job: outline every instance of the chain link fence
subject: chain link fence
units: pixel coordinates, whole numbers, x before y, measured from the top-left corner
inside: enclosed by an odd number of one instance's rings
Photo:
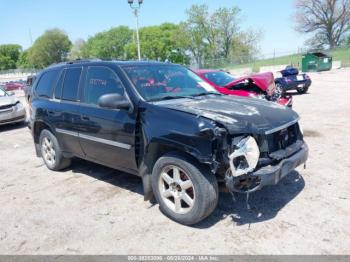
[[[249,69],[253,72],[259,72],[261,68],[268,67],[290,65],[300,68],[301,64],[302,56],[308,51],[305,49],[300,49],[296,51],[279,53],[275,52],[273,53],[255,56],[256,57],[241,56],[230,58],[204,59],[201,65],[195,64],[190,65],[192,68],[215,69],[236,70],[245,69]],[[344,67],[350,67],[350,47],[346,48],[339,48],[331,50],[317,50],[317,51],[323,52],[333,57],[334,65]],[[311,51],[316,53],[316,50]]]

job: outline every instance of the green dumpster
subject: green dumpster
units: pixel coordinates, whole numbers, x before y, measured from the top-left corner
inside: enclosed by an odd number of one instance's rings
[[[308,53],[303,55],[302,58],[302,71],[305,72],[315,72],[331,70],[332,66],[332,57],[325,54],[321,52],[316,52],[312,53]]]

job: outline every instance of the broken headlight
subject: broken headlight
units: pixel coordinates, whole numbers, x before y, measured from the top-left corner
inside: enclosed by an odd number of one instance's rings
[[[236,177],[252,172],[255,168],[257,166],[260,154],[259,148],[256,141],[253,137],[249,136],[242,139],[236,144],[234,146],[233,152],[229,156],[229,160],[230,168],[232,176]]]

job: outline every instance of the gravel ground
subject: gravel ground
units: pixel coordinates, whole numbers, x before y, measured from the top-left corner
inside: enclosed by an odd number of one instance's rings
[[[211,217],[194,227],[186,227],[171,221],[160,213],[158,206],[143,201],[141,182],[139,178],[81,160],[75,160],[71,168],[63,172],[51,172],[44,165],[41,159],[36,158],[31,136],[27,128],[22,126],[0,127],[0,254],[223,254],[350,254],[350,179],[349,175],[350,167],[350,70],[343,70],[311,74],[313,82],[308,95],[294,95],[294,109],[300,114],[306,140],[310,148],[310,156],[306,170],[300,167],[274,187],[268,187],[252,195],[251,200],[252,212],[246,209],[244,196],[239,196],[234,204],[229,194],[221,193],[218,207]]]

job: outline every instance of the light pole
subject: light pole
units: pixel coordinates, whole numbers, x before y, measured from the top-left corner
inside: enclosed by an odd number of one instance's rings
[[[140,62],[141,58],[140,40],[139,38],[139,21],[138,23],[139,10],[143,1],[144,0],[128,0],[128,3],[133,10],[134,10],[134,14],[136,19],[136,33],[137,43],[138,59]]]

